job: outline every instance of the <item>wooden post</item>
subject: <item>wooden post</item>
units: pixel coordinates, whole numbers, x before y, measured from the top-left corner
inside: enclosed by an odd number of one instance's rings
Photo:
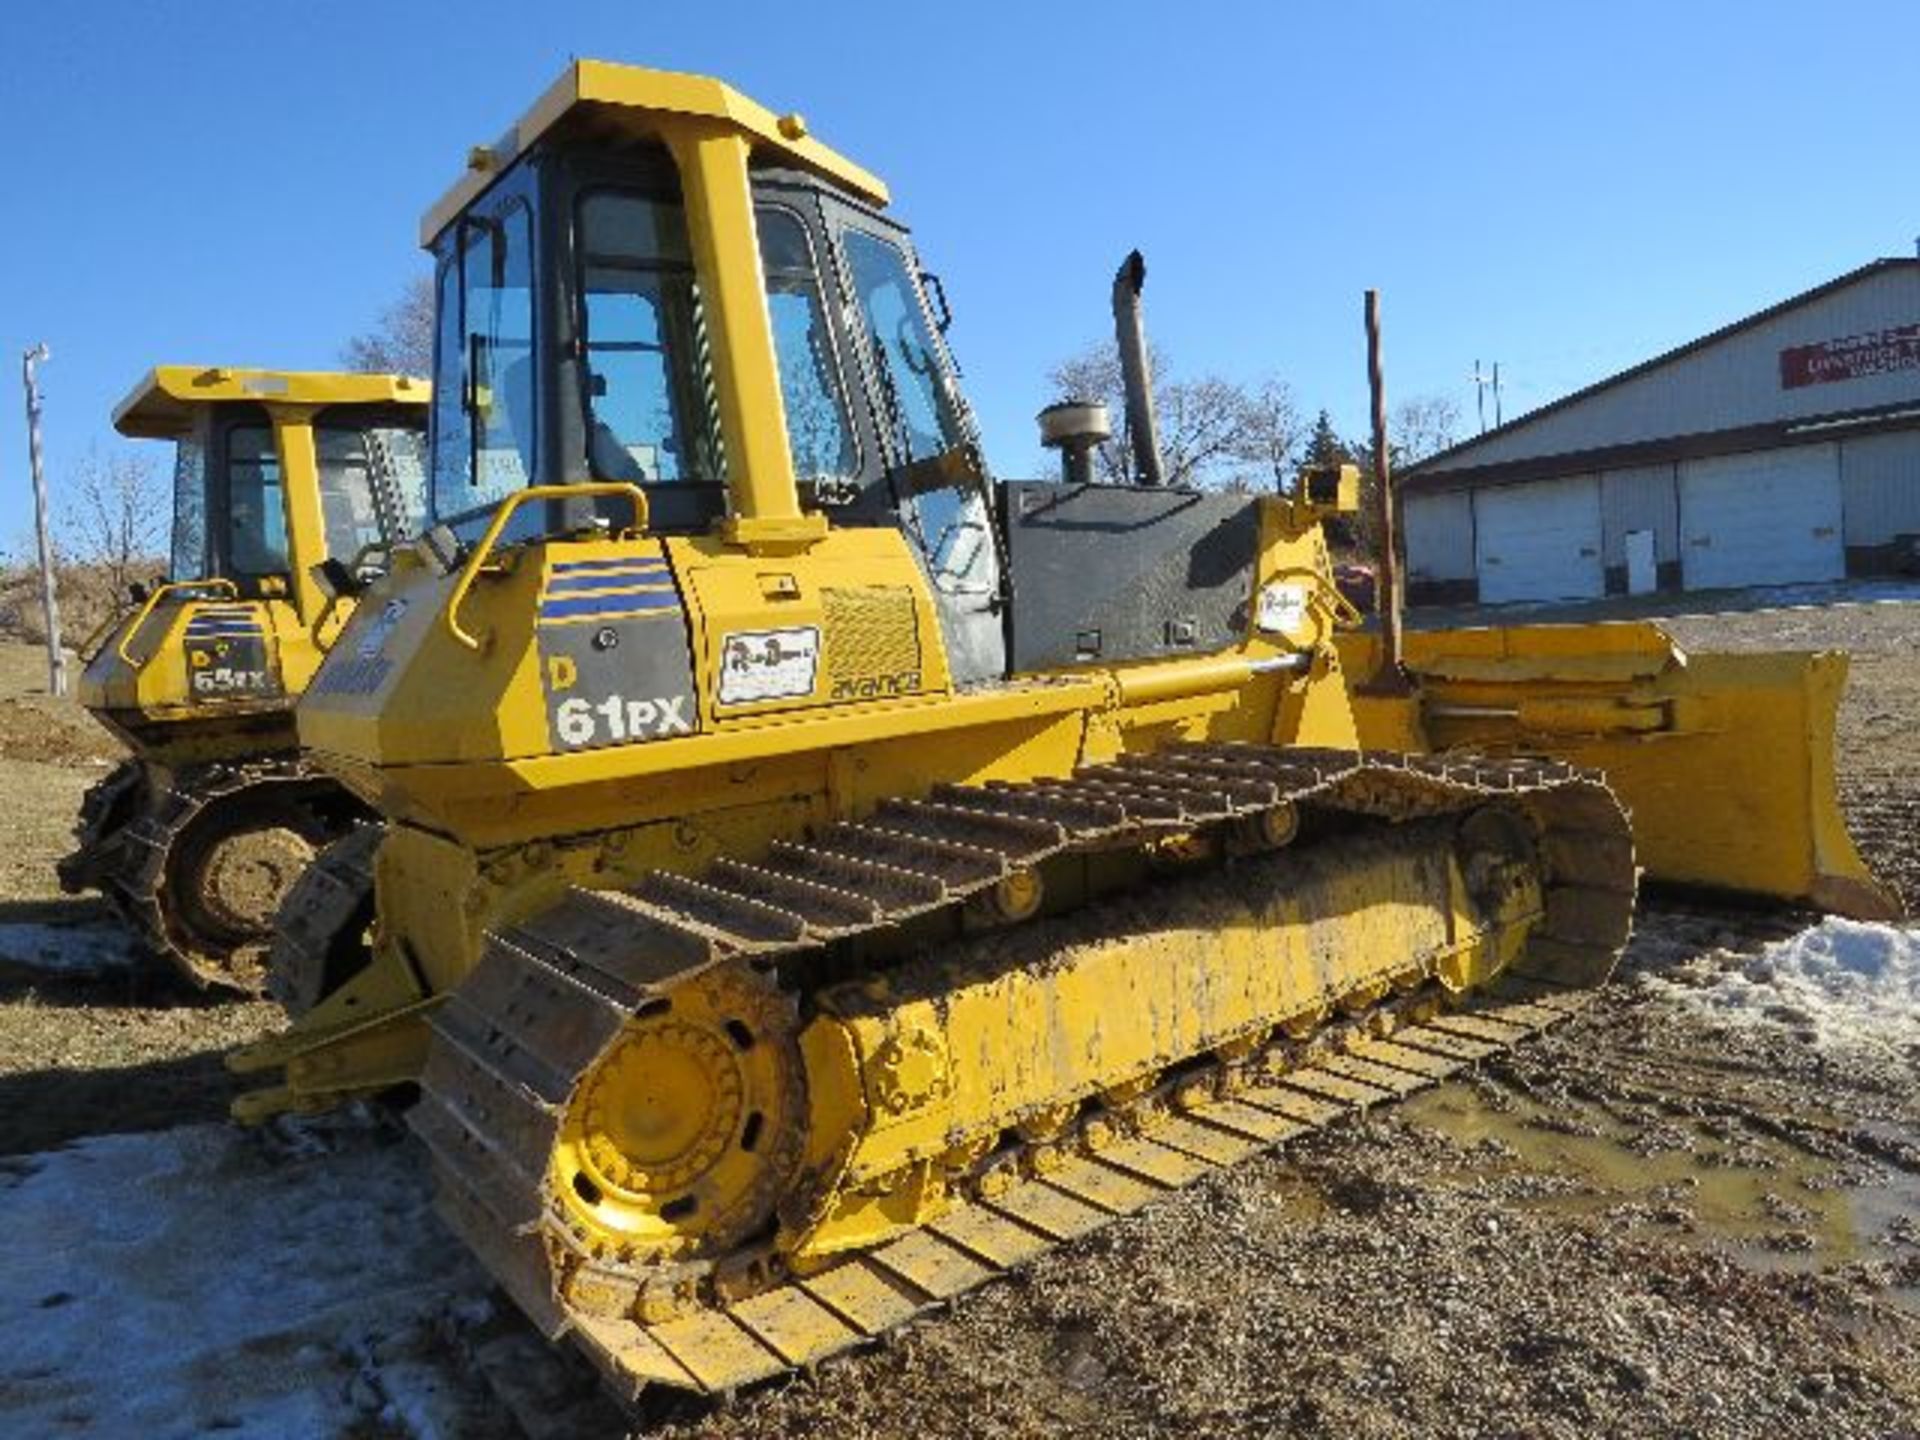
[[[1365,688],[1377,694],[1405,695],[1413,691],[1403,664],[1402,617],[1404,594],[1388,446],[1387,418],[1378,291],[1370,288],[1364,294],[1364,316],[1367,337],[1374,481],[1374,515],[1377,540],[1375,592],[1375,607],[1380,616],[1382,640],[1379,666]]]

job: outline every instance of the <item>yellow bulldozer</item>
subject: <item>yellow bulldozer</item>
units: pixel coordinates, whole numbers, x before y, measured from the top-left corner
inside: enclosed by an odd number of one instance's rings
[[[64,890],[101,890],[162,960],[196,986],[254,994],[263,984],[275,913],[316,850],[372,812],[340,783],[299,759],[292,708],[352,609],[353,593],[396,544],[416,533],[424,509],[427,384],[409,377],[166,365],[147,373],[113,415],[122,435],[174,442],[175,461],[169,577],[136,591],[131,604],[86,645],[79,701],[133,753],[85,796],[74,851],[58,865]]]
[[[1417,1089],[1577,1009],[1626,942],[1639,874],[1868,913],[1891,905],[1852,850],[1833,800],[1830,745],[1841,660],[1685,656],[1650,625],[1420,634],[1407,641],[1408,684],[1368,689],[1379,642],[1338,593],[1320,522],[1356,506],[1354,469],[1310,469],[1283,495],[1210,494],[1160,484],[1132,258],[1114,286],[1140,484],[1092,484],[1089,450],[1110,428],[1099,407],[1064,402],[1041,413],[1059,480],[991,480],[943,337],[948,311],[875,176],[716,80],[581,61],[469,170],[423,224],[439,275],[429,531],[395,556],[298,706],[309,754],[387,821],[339,871],[340,918],[376,897],[364,947],[293,951],[296,1025],[230,1061],[274,1080],[236,1106],[248,1121],[414,1085],[411,1122],[432,1158],[441,1213],[548,1336],[571,1335],[616,1388],[723,1392],[837,1352],[1196,1177],[1360,1107]]]

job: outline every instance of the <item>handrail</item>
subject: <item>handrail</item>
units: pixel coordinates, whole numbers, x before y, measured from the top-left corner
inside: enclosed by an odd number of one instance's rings
[[[231,597],[238,599],[240,592],[236,582],[225,577],[212,577],[206,579],[163,583],[152,592],[122,635],[116,649],[120,659],[130,667],[137,668],[142,662],[135,661],[129,651],[130,644],[150,616],[159,602],[170,593],[221,588]]]
[[[499,506],[461,571],[449,596],[444,616],[448,632],[461,646],[476,651],[482,650],[484,635],[472,634],[462,628],[458,618],[461,605],[513,513],[525,502],[536,499],[549,500],[601,495],[630,497],[634,511],[634,530],[641,531],[646,528],[649,516],[648,498],[638,486],[629,482],[596,481],[573,484],[533,486],[512,493]]]

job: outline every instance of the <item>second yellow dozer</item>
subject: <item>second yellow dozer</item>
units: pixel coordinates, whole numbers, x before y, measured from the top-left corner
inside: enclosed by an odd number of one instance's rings
[[[292,707],[350,612],[363,570],[417,531],[424,504],[425,381],[399,376],[162,365],[146,374],[115,412],[114,425],[125,436],[174,442],[175,462],[169,579],[145,589],[87,644],[77,699],[133,753],[84,797],[75,850],[58,865],[64,890],[102,890],[164,963],[199,987],[248,993],[261,989],[277,909],[317,850],[371,812],[331,777],[298,757]]]
[[[1308,470],[1289,495],[1207,494],[1158,484],[1133,256],[1114,287],[1142,485],[1090,484],[1099,407],[1063,403],[1041,417],[1064,462],[1058,482],[991,482],[942,337],[946,309],[872,175],[716,80],[579,62],[426,220],[440,275],[432,499],[438,523],[378,584],[298,708],[302,741],[389,822],[367,869],[378,903],[366,956],[293,985],[317,999],[289,1032],[232,1057],[280,1082],[239,1102],[244,1120],[417,1085],[411,1121],[432,1155],[441,1212],[547,1335],[572,1335],[617,1390],[726,1391],[854,1346],[1039,1252],[1256,1150],[1432,1082],[1569,1013],[1609,974],[1628,935],[1638,876],[1628,818],[1602,769],[1700,796],[1690,816],[1771,826],[1781,855],[1751,868],[1737,833],[1685,878],[1807,902],[1874,891],[1827,814],[1830,758],[1792,727],[1830,725],[1834,674],[1817,662],[1690,664],[1643,626],[1437,639],[1430,695],[1364,697],[1348,679],[1367,646],[1334,583],[1320,521],[1355,505],[1354,470]],[[1686,869],[1683,833],[1642,837]]]

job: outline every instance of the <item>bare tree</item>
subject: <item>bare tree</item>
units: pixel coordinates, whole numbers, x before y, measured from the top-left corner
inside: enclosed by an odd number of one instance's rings
[[[97,571],[117,597],[125,595],[132,581],[154,572],[166,547],[171,508],[167,487],[146,455],[130,453],[105,454],[91,448],[67,479],[68,498],[57,523],[62,560]]]
[[[127,604],[131,584],[163,572],[171,511],[168,482],[145,454],[104,454],[94,448],[61,477],[55,493],[53,525],[55,578],[64,633],[75,645]],[[38,643],[46,636],[30,537],[0,549],[0,636]]]
[[[1293,474],[1307,430],[1295,403],[1291,388],[1282,381],[1269,379],[1244,395],[1242,402],[1247,414],[1247,427],[1240,459],[1257,468],[1275,492],[1289,490],[1293,483]]]
[[[1451,447],[1456,440],[1461,417],[1460,405],[1450,397],[1442,395],[1413,396],[1395,406],[1389,427],[1391,459],[1396,466],[1410,466]]]
[[[431,373],[434,337],[434,285],[431,275],[416,275],[407,282],[398,299],[384,310],[373,327],[349,339],[343,349],[341,358],[348,368],[360,372],[401,374],[425,377]]]
[[[1166,353],[1153,346],[1150,356],[1165,473],[1168,484],[1247,491],[1283,488],[1302,430],[1289,387],[1271,378],[1252,388],[1215,375],[1191,380],[1174,379]],[[1115,435],[1096,450],[1096,465],[1103,481],[1128,484],[1133,478],[1133,456],[1124,434],[1124,389],[1117,351],[1111,344],[1099,344],[1059,363],[1050,371],[1048,379],[1059,396],[1104,403],[1115,423]]]

